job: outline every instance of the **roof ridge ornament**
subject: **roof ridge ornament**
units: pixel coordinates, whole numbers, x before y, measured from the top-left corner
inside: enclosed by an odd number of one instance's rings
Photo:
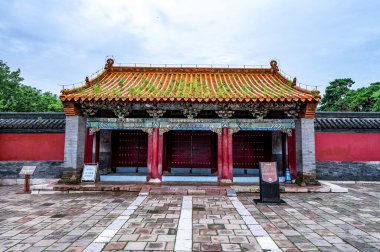
[[[271,60],[270,63],[271,68],[272,72],[273,73],[279,71],[278,64],[276,60]]]
[[[113,69],[112,68],[114,63],[115,62],[113,57],[108,57],[106,61],[105,68],[105,69],[109,71]]]

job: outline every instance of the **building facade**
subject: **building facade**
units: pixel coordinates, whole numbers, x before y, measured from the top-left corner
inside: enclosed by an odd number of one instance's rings
[[[298,87],[295,79],[290,81],[280,74],[276,61],[271,61],[269,68],[166,67],[114,66],[114,59],[108,59],[102,72],[93,79],[86,78],[86,82],[82,87],[62,90],[60,98],[63,103],[66,117],[64,160],[64,168],[80,171],[85,163],[99,163],[101,174],[118,174],[123,171],[144,175],[147,182],[161,182],[164,176],[170,177],[175,174],[189,175],[213,176],[220,182],[229,183],[240,177],[257,176],[260,161],[276,161],[280,174],[289,166],[293,178],[300,176],[312,178],[316,177],[314,122],[316,107],[320,98],[319,92],[315,90],[310,91]]]
[[[315,131],[316,173],[317,179],[332,180],[369,181],[380,181],[380,135],[380,113],[323,112],[317,112],[314,123]],[[65,113],[0,113],[0,184],[8,184],[23,183],[22,176],[18,176],[23,165],[37,165],[36,172],[33,176],[32,183],[40,183],[50,179],[60,178],[66,169],[64,165],[65,133]],[[281,140],[274,136],[272,143],[272,153],[278,153],[282,146],[275,140]],[[234,181],[237,182],[236,178],[241,178],[241,170],[235,168]],[[273,161],[282,156],[278,154],[272,154]],[[103,165],[107,160],[100,160]],[[95,148],[93,148],[93,156],[95,156]],[[107,155],[100,154],[101,157],[107,157]],[[278,159],[279,164],[283,163]]]

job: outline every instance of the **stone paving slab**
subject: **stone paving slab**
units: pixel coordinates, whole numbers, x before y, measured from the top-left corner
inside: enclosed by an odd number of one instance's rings
[[[286,201],[286,205],[257,205],[252,201],[260,196],[256,193],[242,193],[229,197],[225,195],[141,195],[137,193],[104,191],[87,194],[29,195],[16,193],[22,186],[0,186],[0,251],[84,251],[87,247],[92,251],[120,251],[124,250],[135,251],[174,251],[177,245],[177,250],[186,251],[260,251],[264,249],[290,251],[380,251],[380,184],[344,184],[349,193],[328,193],[282,194],[282,198]],[[103,240],[98,237],[108,238]]]

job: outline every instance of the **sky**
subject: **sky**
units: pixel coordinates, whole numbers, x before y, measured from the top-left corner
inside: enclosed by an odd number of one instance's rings
[[[12,70],[20,68],[25,84],[58,94],[62,84],[70,84],[84,81],[85,77],[103,68],[107,56],[113,56],[116,63],[173,64],[269,65],[270,59],[276,59],[282,71],[302,83],[315,86],[323,93],[329,82],[337,78],[351,78],[356,82],[353,88],[363,87],[380,80],[380,0],[374,0],[270,0],[266,1],[258,0],[159,0],[155,1],[135,0],[56,0],[0,0],[0,60],[5,61]]]

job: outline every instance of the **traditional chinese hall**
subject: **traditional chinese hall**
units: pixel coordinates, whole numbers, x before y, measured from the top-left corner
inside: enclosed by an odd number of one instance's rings
[[[113,58],[108,58],[103,71],[93,78],[87,78],[82,87],[62,90],[60,98],[64,105],[66,120],[64,160],[65,168],[80,171],[85,163],[99,163],[100,181],[137,181],[154,183],[178,181],[218,182],[223,183],[255,181],[259,174],[259,162],[276,162],[279,175],[284,176],[285,169],[289,167],[293,180],[298,174],[315,177],[314,118],[317,104],[320,99],[319,91],[307,90],[298,86],[296,79],[287,79],[280,71],[276,61],[271,61],[268,67],[228,67],[169,65],[162,66],[116,65]]]

